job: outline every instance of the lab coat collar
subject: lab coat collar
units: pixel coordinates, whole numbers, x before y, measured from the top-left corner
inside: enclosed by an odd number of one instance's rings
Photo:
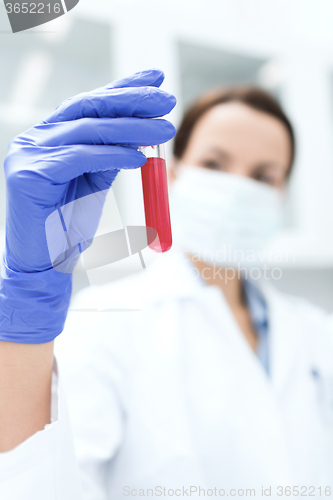
[[[302,329],[299,316],[295,311],[292,298],[276,290],[269,282],[257,280],[254,284],[259,290],[267,305],[268,317],[270,368],[270,377],[274,388],[280,394],[284,392],[291,372],[297,363],[298,356],[302,343]],[[208,303],[215,295],[217,301],[220,294],[222,302],[225,302],[223,294],[217,286],[207,286],[197,272],[195,267],[186,255],[175,250],[173,250],[158,258],[147,270],[146,291],[146,299],[150,302],[155,302],[167,299],[192,298]],[[238,328],[235,320],[234,327]],[[228,310],[230,308],[225,304]]]
[[[216,285],[208,285],[202,277],[194,265],[186,255],[181,253],[176,250],[172,250],[160,258],[148,269],[145,284],[146,297],[145,305],[155,305],[159,302],[184,300],[184,299],[191,300],[199,307],[206,311],[207,319],[207,325],[209,325],[209,317],[215,325],[219,325],[217,329],[223,328],[226,336],[232,344],[237,343],[240,356],[254,367],[261,378],[267,379],[267,374],[264,368],[258,360],[257,355],[252,349],[245,338],[227,302],[221,289]]]

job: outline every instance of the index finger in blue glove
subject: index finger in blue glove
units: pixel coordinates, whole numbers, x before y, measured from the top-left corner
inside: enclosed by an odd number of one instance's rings
[[[65,101],[44,123],[54,123],[78,119],[87,117],[96,118],[131,117],[154,118],[163,116],[170,113],[176,104],[176,98],[170,94],[154,87],[137,87],[129,88],[101,89],[87,93],[78,95],[69,100]]]
[[[155,68],[150,69],[135,73],[132,75],[123,79],[118,80],[107,85],[104,87],[108,89],[115,88],[135,87],[150,86],[159,87],[163,82],[165,77],[163,71]]]

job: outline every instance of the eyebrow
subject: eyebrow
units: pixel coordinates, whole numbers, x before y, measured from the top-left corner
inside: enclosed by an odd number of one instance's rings
[[[225,150],[218,148],[212,148],[205,153],[207,154],[215,154],[221,158],[226,161],[230,161],[231,157]],[[275,170],[280,169],[280,165],[276,162],[267,160],[269,161],[264,161],[253,166],[257,169],[264,168],[271,168]]]
[[[225,151],[221,149],[217,148],[213,148],[209,150],[208,150],[206,154],[212,153],[217,155],[224,159],[224,160],[228,160],[230,159],[230,155]]]

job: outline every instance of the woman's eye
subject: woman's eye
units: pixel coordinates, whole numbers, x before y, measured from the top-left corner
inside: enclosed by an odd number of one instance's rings
[[[203,167],[216,170],[222,169],[222,168],[219,162],[212,160],[206,160],[208,161],[204,161],[202,164]]]
[[[274,186],[276,183],[276,181],[274,177],[268,174],[267,174],[261,173],[263,174],[258,174],[253,177],[255,180]]]

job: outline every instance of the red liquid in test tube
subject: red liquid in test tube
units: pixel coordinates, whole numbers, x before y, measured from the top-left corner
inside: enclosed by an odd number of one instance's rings
[[[172,245],[172,237],[170,215],[167,180],[167,172],[163,145],[158,146],[144,147],[139,149],[147,156],[147,162],[141,169],[145,215],[147,230],[148,246],[156,252],[163,253],[169,250]],[[149,234],[149,227],[153,230]],[[153,233],[154,237],[148,237]]]

